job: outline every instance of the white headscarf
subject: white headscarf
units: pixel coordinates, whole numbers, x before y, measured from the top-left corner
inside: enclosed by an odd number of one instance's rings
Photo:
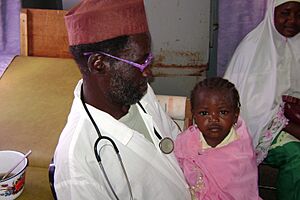
[[[300,33],[291,38],[287,38],[281,35],[276,29],[274,25],[274,11],[275,5],[279,5],[288,2],[287,0],[270,0],[267,12],[263,21],[243,39],[237,48],[230,62],[224,77],[235,84],[239,92],[241,100],[241,115],[245,120],[253,139],[253,146],[257,147],[261,135],[266,134],[266,131],[271,121],[279,110],[279,106],[282,102],[281,95],[288,94],[296,97],[300,97]],[[273,138],[280,132],[284,125],[283,123]],[[267,155],[261,155],[265,157]]]
[[[276,0],[274,1],[275,5],[274,3],[275,7],[284,3],[286,3],[292,1],[292,0]],[[300,0],[293,0],[294,3],[295,2],[300,2]]]

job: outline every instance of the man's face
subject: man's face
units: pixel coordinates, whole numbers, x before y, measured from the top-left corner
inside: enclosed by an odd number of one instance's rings
[[[286,37],[292,37],[296,35],[300,32],[300,3],[298,2],[288,2],[278,6],[275,8],[274,21],[275,26],[278,32],[282,35]]]
[[[151,70],[147,68],[142,72],[137,68],[123,62],[115,62],[114,65],[115,65],[111,71],[111,77],[109,85],[109,95],[112,100],[117,103],[123,105],[131,105],[136,103],[143,97],[147,90],[147,86],[148,78],[151,74]],[[128,47],[124,51],[120,57],[141,64],[146,60],[150,52],[150,37],[146,34],[137,34],[139,35],[130,36]]]

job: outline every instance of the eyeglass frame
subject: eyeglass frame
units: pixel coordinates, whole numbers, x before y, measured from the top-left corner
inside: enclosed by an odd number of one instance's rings
[[[104,55],[117,60],[123,62],[132,66],[139,69],[142,73],[153,61],[154,57],[152,52],[150,52],[148,56],[144,62],[143,64],[140,64],[132,61],[117,57],[107,53],[101,51],[98,51],[94,52],[87,52],[83,54],[85,55],[89,55],[97,53]]]

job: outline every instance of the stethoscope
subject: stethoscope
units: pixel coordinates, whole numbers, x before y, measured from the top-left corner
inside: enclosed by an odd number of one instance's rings
[[[83,85],[82,83],[81,90],[81,101],[85,110],[95,129],[98,135],[98,137],[95,142],[94,145],[94,153],[100,167],[100,168],[104,175],[106,181],[115,198],[119,200],[119,198],[114,190],[106,172],[102,163],[102,162],[100,155],[101,147],[98,154],[98,145],[101,140],[105,140],[111,143],[117,156],[123,172],[124,173],[127,184],[130,195],[130,199],[133,200],[132,188],[131,187],[128,176],[125,169],[123,162],[116,144],[115,143],[110,137],[105,136],[101,135],[100,131],[97,125],[87,107],[84,100],[83,93]],[[169,154],[173,151],[174,147],[174,143],[172,139],[168,137],[162,138],[160,134],[156,131],[155,126],[154,128],[154,132],[157,138],[160,140],[159,145],[160,150],[165,154]],[[147,113],[140,102],[138,102],[139,107],[140,106],[144,113]]]

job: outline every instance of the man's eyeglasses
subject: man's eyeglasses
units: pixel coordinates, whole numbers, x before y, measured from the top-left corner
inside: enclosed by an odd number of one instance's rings
[[[149,66],[152,62],[154,58],[153,54],[150,52],[148,56],[144,62],[143,64],[135,63],[135,62],[120,58],[109,54],[101,51],[96,51],[98,52],[87,52],[83,54],[86,55],[91,55],[95,53],[98,53],[109,57],[123,62],[128,64],[139,69],[142,73],[143,72],[145,68]]]

